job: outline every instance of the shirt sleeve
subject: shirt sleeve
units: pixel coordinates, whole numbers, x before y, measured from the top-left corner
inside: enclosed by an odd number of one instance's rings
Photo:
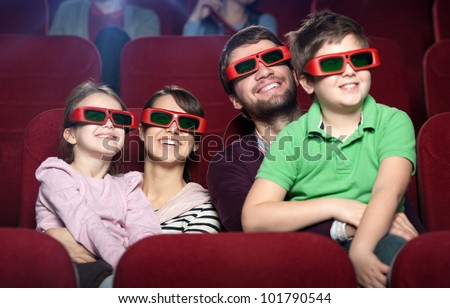
[[[210,163],[208,168],[207,177],[208,190],[210,194],[212,202],[216,209],[224,228],[228,231],[243,231],[241,219],[242,208],[247,195],[254,181],[254,177],[249,173],[249,169],[243,164],[255,164],[252,162],[242,163],[238,157],[234,155],[234,151],[230,154],[224,151],[218,153]]]
[[[382,133],[379,142],[378,155],[380,158],[380,162],[386,158],[396,156],[404,157],[410,161],[413,167],[412,175],[415,173],[416,165],[416,144],[414,127],[410,118],[405,112],[392,108],[395,112],[392,113],[386,123],[383,134]]]
[[[124,177],[128,191],[127,196],[128,205],[127,203],[126,222],[125,226],[130,246],[145,237],[161,233],[161,226],[147,198],[141,189],[142,181],[142,175],[138,172],[129,172]]]
[[[67,170],[56,168],[39,168],[37,172],[36,176],[40,183],[39,202],[57,215],[76,240],[93,253],[99,256],[114,267],[116,266],[125,249],[121,239],[114,237],[110,231],[104,225],[99,215],[92,210],[73,175]]]
[[[183,35],[186,36],[192,36],[203,35],[202,26],[201,21],[189,20],[187,20],[183,28]]]
[[[183,233],[218,233],[221,229],[221,224],[216,211],[213,206],[213,205],[208,203],[196,208],[200,210],[197,216],[188,223],[186,227],[183,231]]]

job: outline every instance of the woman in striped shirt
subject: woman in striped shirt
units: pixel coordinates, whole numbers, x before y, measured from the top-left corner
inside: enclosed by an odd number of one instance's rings
[[[190,177],[189,168],[191,161],[190,156],[198,149],[201,135],[206,132],[206,122],[203,110],[199,102],[188,90],[175,86],[168,86],[153,94],[144,106],[139,129],[139,135],[144,144],[145,152],[145,159],[143,176],[144,180],[142,189],[150,202],[161,224],[163,233],[216,233],[220,231],[221,225],[216,211],[211,203],[208,191],[199,184],[192,182]]]

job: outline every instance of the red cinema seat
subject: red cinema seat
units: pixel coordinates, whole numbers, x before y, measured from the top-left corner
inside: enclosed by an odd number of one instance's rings
[[[391,268],[390,279],[390,286],[397,288],[450,288],[450,231],[441,231],[439,232],[429,232],[413,239],[405,244],[396,257]]]
[[[21,205],[19,215],[19,227],[24,228],[30,228],[34,229],[36,227],[35,214],[35,206],[39,188],[39,184],[35,177],[35,171],[47,157],[58,156],[59,142],[64,111],[63,107],[58,109],[52,109],[39,114],[32,119],[25,130],[23,147],[22,172],[22,185]]]
[[[432,11],[433,25],[435,41],[436,42],[447,39],[450,39],[450,0],[434,0]]]
[[[414,111],[412,100],[408,89],[407,78],[405,78],[406,65],[402,55],[403,53],[401,48],[397,42],[391,39],[376,37],[369,37],[371,47],[377,48],[380,54],[381,66],[375,68],[371,70],[372,82],[370,93],[376,100],[379,103],[394,107],[404,111],[409,115],[416,129],[416,134],[420,127],[422,117],[418,118]],[[411,179],[407,193],[407,197],[412,204],[415,210],[419,211],[419,201],[417,189],[417,180],[415,174]]]
[[[423,74],[425,93],[425,101],[428,118],[442,112],[449,112],[450,110],[450,61],[450,38],[436,43],[430,47],[424,57],[423,64]]]
[[[398,43],[390,39],[378,37],[369,37],[371,47],[378,49],[381,62],[381,66],[371,69],[372,83],[369,93],[374,97],[377,102],[390,106],[395,107],[406,112],[415,123],[414,116],[412,113],[412,106],[407,83],[405,76],[406,66],[402,54],[402,50]]]
[[[421,199],[422,218],[425,228],[430,231],[450,230],[450,191],[448,185],[450,181],[450,112],[444,112],[436,115],[427,120],[420,130],[417,140],[417,169],[419,188]]]
[[[25,128],[34,116],[47,109],[62,107],[70,91],[78,84],[88,79],[99,80],[100,72],[100,62],[98,52],[92,43],[79,37],[51,36],[0,35],[0,104],[3,120],[0,124],[0,188],[0,199],[4,201],[0,206],[0,226],[17,226],[18,208],[20,201],[20,183],[23,135]]]
[[[304,288],[357,287],[356,277],[351,262],[343,248],[331,240],[323,236],[305,232],[291,233],[232,233],[206,234],[159,235],[143,239],[128,249],[118,264],[113,287],[126,288]]]
[[[72,288],[77,287],[77,280],[74,266],[68,253],[63,246],[54,239],[43,233],[34,230],[7,228],[0,228],[0,239],[2,247],[2,252],[0,255],[0,288]]]
[[[5,34],[41,35],[46,35],[48,30],[49,22],[49,17],[47,0],[2,0],[0,3],[0,33]]]

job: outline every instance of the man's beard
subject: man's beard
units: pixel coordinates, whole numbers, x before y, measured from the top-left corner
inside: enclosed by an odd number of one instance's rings
[[[248,112],[251,117],[265,122],[271,123],[275,119],[279,117],[285,117],[290,118],[295,116],[298,106],[297,99],[297,95],[295,87],[293,87],[286,90],[286,92],[281,95],[274,96],[267,100],[259,100],[255,103],[250,106],[244,105],[244,109]]]

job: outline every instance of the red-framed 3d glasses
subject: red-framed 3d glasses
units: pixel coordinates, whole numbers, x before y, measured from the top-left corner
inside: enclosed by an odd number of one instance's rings
[[[130,129],[137,129],[138,125],[135,115],[133,113],[126,111],[96,107],[84,106],[74,109],[69,116],[69,122],[78,123],[94,124],[99,125],[103,125],[110,119],[114,126],[119,128]]]
[[[272,66],[291,59],[291,55],[287,46],[277,46],[249,56],[236,61],[230,64],[226,69],[226,74],[229,82],[230,81],[243,76],[246,76],[258,70],[260,60],[265,66]]]
[[[175,121],[180,131],[185,131],[191,133],[196,133],[203,134],[206,132],[207,120],[201,117],[194,115],[186,113],[177,112],[165,109],[155,108],[147,108],[143,110],[141,118],[141,122],[149,125],[161,127],[165,128],[169,127]]]
[[[314,76],[324,76],[336,74],[339,74],[345,71],[346,64],[349,63],[355,71],[364,70],[379,66],[381,63],[377,49],[369,48],[364,48],[351,51],[320,56],[312,59],[305,65],[304,72]]]

